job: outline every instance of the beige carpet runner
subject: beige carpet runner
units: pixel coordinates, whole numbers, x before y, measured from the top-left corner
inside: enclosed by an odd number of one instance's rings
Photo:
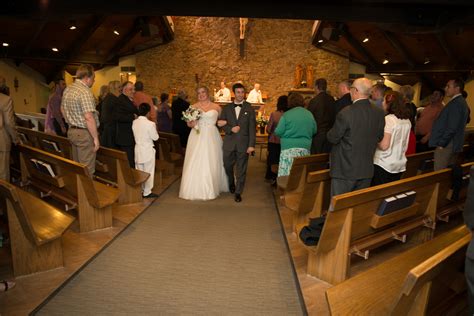
[[[109,246],[67,284],[38,311],[38,315],[84,315],[185,314],[254,315],[258,314],[277,315],[299,315],[304,313],[290,261],[282,234],[277,213],[269,185],[263,181],[264,164],[252,156],[242,203],[235,203],[231,194],[227,193],[210,202],[192,202],[178,199],[179,181],[174,184]]]

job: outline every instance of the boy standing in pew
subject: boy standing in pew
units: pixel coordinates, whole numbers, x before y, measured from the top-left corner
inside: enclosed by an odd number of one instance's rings
[[[156,125],[154,122],[148,119],[151,107],[148,103],[141,103],[138,108],[139,115],[138,118],[133,121],[132,128],[135,140],[135,163],[136,169],[149,173],[151,175],[142,186],[144,198],[155,198],[159,196],[151,191],[154,184],[155,156],[154,141],[158,140],[159,136],[157,132]]]

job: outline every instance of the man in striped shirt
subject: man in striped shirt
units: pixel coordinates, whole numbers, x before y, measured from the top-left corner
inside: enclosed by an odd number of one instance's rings
[[[95,79],[94,69],[91,65],[85,64],[79,66],[76,72],[76,78],[75,82],[66,88],[64,92],[61,105],[61,109],[66,120],[69,125],[69,129],[67,135],[72,144],[74,161],[87,165],[91,178],[95,171],[95,167],[96,153],[100,146],[97,129],[99,125],[98,115],[96,109],[96,102],[91,90],[93,84]]]

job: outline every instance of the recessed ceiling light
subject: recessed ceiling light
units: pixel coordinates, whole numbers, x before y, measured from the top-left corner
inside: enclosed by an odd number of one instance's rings
[[[4,42],[3,41],[2,46],[7,47],[9,46],[9,43]]]
[[[60,51],[55,47],[54,48],[53,46],[52,51],[56,52]]]
[[[132,75],[132,73],[130,72],[128,72],[128,75]]]
[[[363,39],[363,43],[365,43],[369,41],[369,38],[367,37]]]
[[[113,33],[118,36],[119,35],[121,34],[116,30],[114,30]]]
[[[71,30],[75,30],[77,27],[74,25],[72,25],[68,28]]]
[[[424,62],[425,65],[431,62],[430,59],[426,58]]]
[[[388,64],[389,62],[389,60],[388,59],[384,59],[383,62],[383,64]]]
[[[318,43],[323,43],[324,41],[325,40],[322,39],[318,40]]]

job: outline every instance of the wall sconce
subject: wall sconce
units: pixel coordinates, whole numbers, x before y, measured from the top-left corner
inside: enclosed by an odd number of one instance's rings
[[[19,85],[19,81],[16,76],[14,79],[14,87],[16,92],[18,92]]]

